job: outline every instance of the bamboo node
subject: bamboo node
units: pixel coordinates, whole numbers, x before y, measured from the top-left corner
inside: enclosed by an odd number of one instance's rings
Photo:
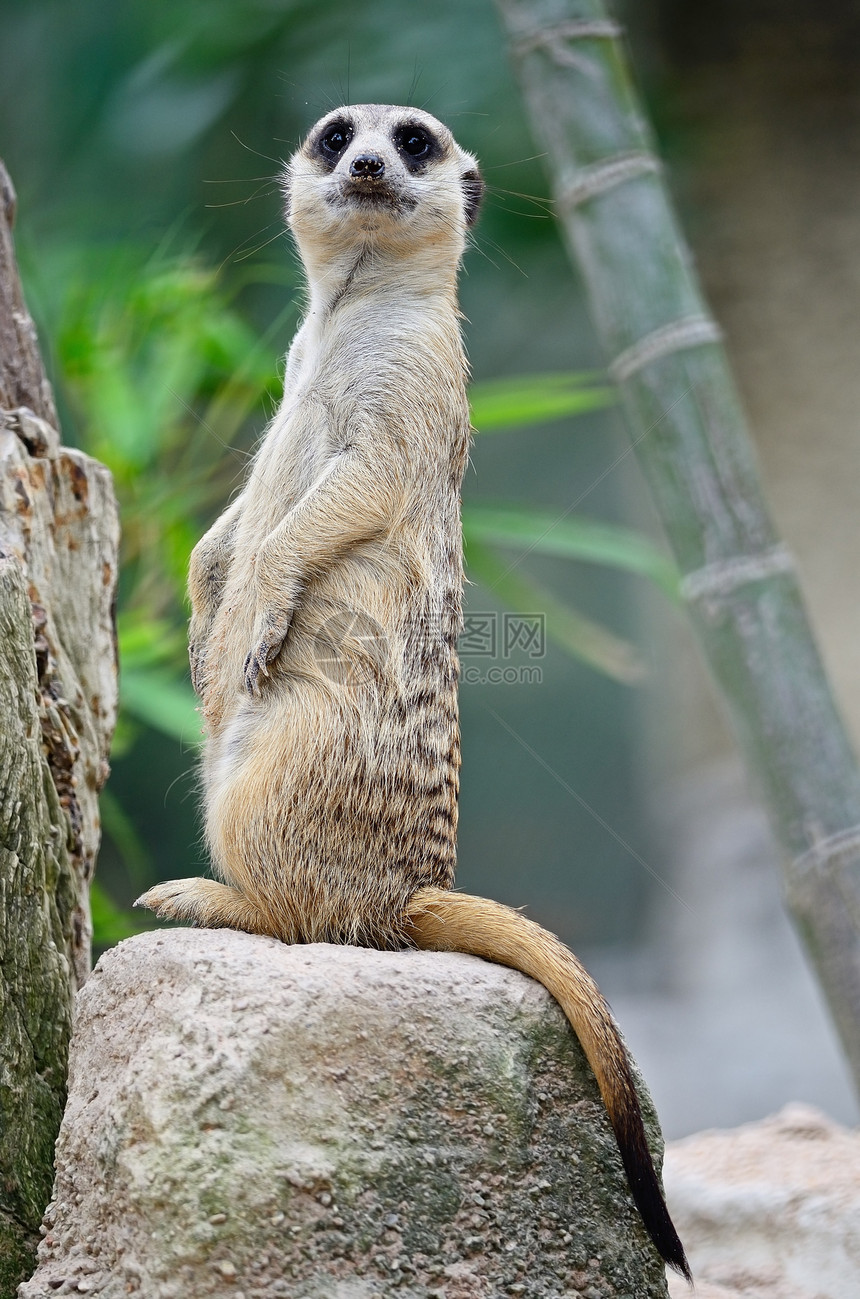
[[[683,599],[688,602],[717,599],[728,596],[740,586],[765,580],[776,575],[794,573],[795,568],[792,554],[784,544],[778,544],[767,550],[755,555],[733,557],[708,564],[686,575],[680,585],[680,591]]]
[[[579,66],[579,61],[574,52],[564,49],[564,42],[591,39],[616,39],[622,35],[623,29],[618,23],[610,20],[583,20],[564,23],[527,33],[512,42],[512,53],[520,58],[538,49],[547,51],[555,62],[562,66]]]
[[[608,366],[609,373],[616,382],[623,382],[654,361],[682,350],[709,343],[718,343],[722,341],[722,331],[711,317],[697,315],[677,320],[654,330],[620,353]]]
[[[828,836],[812,844],[810,848],[795,859],[792,864],[792,872],[802,876],[814,871],[819,871],[846,855],[854,855],[860,852],[860,826],[855,825]]]
[[[652,153],[645,151],[636,151],[617,156],[579,169],[569,180],[563,181],[557,186],[557,203],[561,209],[571,210],[621,184],[648,174],[658,173],[661,169],[660,160]]]

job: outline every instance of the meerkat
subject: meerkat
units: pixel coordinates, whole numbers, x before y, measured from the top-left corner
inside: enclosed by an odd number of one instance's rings
[[[661,1257],[689,1278],[689,1266],[665,1204],[650,1154],[626,1049],[606,1003],[590,976],[562,942],[519,913],[494,902],[453,892],[460,761],[457,652],[463,580],[460,492],[471,435],[457,293],[458,267],[484,191],[478,165],[439,121],[421,110],[362,104],[331,111],[313,128],[285,170],[286,215],[307,274],[308,309],[287,356],[283,399],[259,449],[242,492],[193,550],[190,566],[190,660],[206,729],[203,775],[206,835],[217,880],[186,879],[158,884],[138,901],[162,917],[274,936],[287,943],[322,942],[466,952],[519,969],[542,983],[558,1001],[583,1045],[614,1129],[633,1197]]]

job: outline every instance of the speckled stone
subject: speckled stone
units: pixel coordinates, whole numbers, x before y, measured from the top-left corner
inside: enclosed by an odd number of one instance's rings
[[[732,1129],[701,1132],[669,1146],[666,1159],[666,1182],[670,1206],[688,1253],[697,1284],[696,1296],[717,1299],[856,1299],[860,1292],[860,1132],[842,1127],[811,1106],[794,1103],[766,1119]],[[683,1299],[684,1286],[671,1286],[674,1299]]]
[[[515,972],[464,955],[370,950],[322,945],[294,947],[232,931],[174,930],[137,936],[105,955],[79,996],[69,1101],[57,1149],[57,1177],[36,1275],[19,1289],[20,1299],[75,1293],[155,1299],[271,1299],[379,1299],[392,1293],[407,1299],[488,1299],[520,1294],[530,1299],[655,1299],[666,1295],[664,1270],[637,1217],[593,1076],[559,1008],[538,984]],[[659,1132],[645,1100],[653,1146],[660,1149]]]

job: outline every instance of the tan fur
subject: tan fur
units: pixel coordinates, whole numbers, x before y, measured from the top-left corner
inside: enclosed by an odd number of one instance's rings
[[[284,396],[241,494],[195,548],[190,567],[192,676],[203,705],[207,742],[203,766],[207,841],[220,882],[190,879],[160,884],[139,900],[162,916],[274,935],[286,942],[321,941],[463,950],[514,966],[538,978],[558,999],[582,1041],[622,1145],[632,1131],[635,1161],[644,1162],[656,1187],[624,1046],[598,989],[571,953],[543,929],[498,904],[450,893],[454,878],[459,768],[456,641],[461,627],[462,557],[459,496],[470,434],[456,288],[468,217],[480,193],[477,165],[440,122],[416,110],[365,104],[337,110],[319,122],[289,164],[286,180],[288,218],[308,275],[308,311],[287,357]],[[431,156],[416,164],[403,142],[420,130],[434,141]],[[352,134],[333,161],[325,149]]]

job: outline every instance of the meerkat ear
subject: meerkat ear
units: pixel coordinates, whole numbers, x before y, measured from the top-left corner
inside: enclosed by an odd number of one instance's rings
[[[485,190],[485,184],[477,168],[473,167],[461,175],[461,182],[464,198],[464,209],[466,222],[468,226],[474,225],[477,219]]]

